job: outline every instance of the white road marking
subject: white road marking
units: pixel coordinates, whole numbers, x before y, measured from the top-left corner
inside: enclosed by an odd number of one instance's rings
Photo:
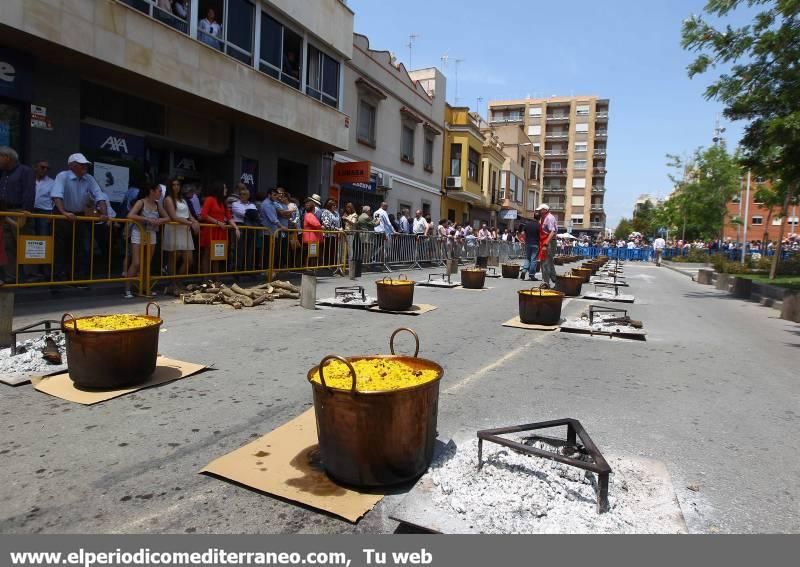
[[[152,512],[133,519],[110,531],[109,533],[117,534],[136,533],[136,528],[145,525],[150,525],[150,521],[156,518],[163,519],[177,512],[182,508],[208,498],[208,494],[197,494],[187,499],[182,500],[158,511]],[[188,518],[190,515],[186,515]]]

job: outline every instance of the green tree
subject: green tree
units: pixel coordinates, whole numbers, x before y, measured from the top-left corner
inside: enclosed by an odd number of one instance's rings
[[[720,100],[725,106],[724,114],[729,119],[747,121],[741,147],[743,151],[743,163],[775,181],[775,189],[782,204],[781,218],[787,218],[790,204],[795,200],[800,182],[800,54],[800,0],[708,0],[704,10],[709,17],[723,19],[742,5],[757,11],[751,23],[738,27],[727,25],[716,27],[700,16],[693,16],[684,21],[682,33],[682,47],[698,54],[688,69],[690,78],[722,67],[716,79],[706,90],[706,98]],[[776,276],[785,224],[781,228],[770,277]]]
[[[701,239],[721,238],[727,212],[727,204],[739,191],[741,169],[738,157],[729,155],[724,142],[709,148],[699,148],[689,160],[673,155],[668,155],[670,167],[677,171],[669,177],[675,184],[676,188],[670,199],[666,201],[658,217],[673,230],[677,230],[682,239]]]
[[[619,222],[615,230],[614,235],[616,239],[621,240],[627,240],[629,236],[634,230],[632,224],[630,220],[626,218],[622,218]]]
[[[658,228],[654,225],[655,209],[654,205],[648,200],[636,205],[631,223],[633,230],[647,236],[652,236]]]

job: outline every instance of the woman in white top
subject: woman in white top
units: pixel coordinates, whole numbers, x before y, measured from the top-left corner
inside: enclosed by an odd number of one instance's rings
[[[231,216],[239,227],[256,227],[260,225],[258,208],[251,201],[251,193],[245,184],[239,183],[237,187],[238,200],[231,204]],[[237,269],[241,271],[245,269],[251,270],[255,268],[258,256],[257,247],[257,232],[252,229],[242,229],[243,237],[232,245],[236,246]]]
[[[202,42],[216,49],[221,49],[221,43],[219,39],[221,34],[221,25],[216,20],[214,8],[209,8],[207,11],[207,17],[199,21],[198,30],[198,38]]]
[[[140,190],[139,197],[126,217],[131,220],[137,221],[140,225],[133,225],[130,232],[131,250],[128,268],[124,277],[133,278],[139,274],[140,266],[150,266],[153,249],[157,241],[157,232],[160,226],[169,220],[160,202],[161,191],[157,184],[147,184],[144,189]],[[131,282],[126,280],[125,298],[130,299],[134,297],[131,292]],[[142,245],[151,244],[144,247],[144,254],[142,250]],[[143,226],[144,234],[138,227]]]
[[[163,234],[163,250],[169,254],[168,263],[168,275],[188,275],[192,264],[192,254],[195,249],[191,232],[199,234],[199,223],[191,215],[185,196],[192,188],[183,189],[178,179],[172,179],[169,185],[168,194],[164,200],[164,208],[171,222],[164,227]],[[175,289],[174,285],[170,288]]]

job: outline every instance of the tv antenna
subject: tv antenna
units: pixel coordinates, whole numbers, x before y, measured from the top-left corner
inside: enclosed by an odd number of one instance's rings
[[[413,49],[417,39],[422,36],[419,34],[413,33],[409,35],[409,41],[407,45],[409,52],[409,70],[413,70]]]

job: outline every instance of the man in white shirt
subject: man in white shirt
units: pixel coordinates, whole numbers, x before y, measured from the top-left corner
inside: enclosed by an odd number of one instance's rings
[[[378,222],[375,227],[374,232],[382,233],[388,238],[395,233],[392,226],[387,212],[388,206],[388,202],[382,202],[380,208],[375,212],[374,217]]]
[[[413,222],[413,233],[418,236],[427,236],[430,230],[429,225],[426,220],[422,215],[422,213],[420,210],[416,210],[415,214],[415,218]]]
[[[215,49],[221,49],[221,44],[220,40],[221,32],[221,25],[216,20],[214,8],[209,8],[207,11],[207,17],[199,21],[198,32],[198,40]]]
[[[53,208],[53,203],[51,195],[54,181],[48,174],[50,166],[46,160],[41,160],[36,163],[34,170],[36,191],[33,212],[39,214],[52,214]],[[34,230],[37,235],[50,235],[50,220],[42,218],[38,218],[34,220]]]
[[[661,267],[661,262],[663,251],[666,247],[666,243],[664,239],[659,236],[654,241],[653,246],[655,254],[655,261],[657,266]]]
[[[406,209],[402,209],[400,215],[398,222],[400,229],[400,233],[405,234],[411,234],[411,228],[408,217],[409,211]]]

